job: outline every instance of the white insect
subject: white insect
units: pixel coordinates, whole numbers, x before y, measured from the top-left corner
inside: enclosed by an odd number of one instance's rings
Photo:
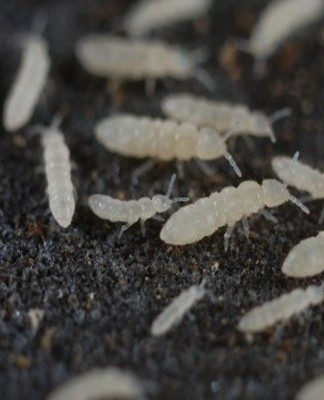
[[[296,397],[296,400],[323,400],[324,386],[324,375],[320,375],[304,385],[298,393]]]
[[[187,79],[193,76],[194,72],[193,61],[181,50],[161,41],[135,40],[108,35],[92,34],[80,39],[76,47],[76,54],[82,66],[89,72],[100,77],[110,78],[118,80],[142,80],[148,78],[161,78],[169,76],[179,79]]]
[[[309,286],[305,289],[298,288],[277,298],[267,302],[260,306],[254,308],[242,317],[238,325],[238,329],[244,332],[254,333],[262,331],[268,327],[273,325],[277,322],[287,320],[295,314],[302,312],[310,306],[320,304],[324,299],[323,286]]]
[[[251,35],[249,43],[249,48],[258,62],[262,65],[276,50],[287,38],[297,33],[306,26],[314,23],[324,15],[324,4],[323,0],[273,0],[262,13]]]
[[[70,380],[62,385],[48,396],[47,400],[81,400],[104,399],[140,399],[144,397],[144,390],[141,383],[138,380],[133,374],[126,372],[114,367],[109,367],[102,369],[94,369]]]
[[[162,103],[162,110],[168,116],[182,122],[190,122],[201,127],[211,127],[222,133],[226,133],[226,136],[247,134],[261,137],[268,136],[275,143],[275,138],[271,123],[271,118],[268,118],[264,113],[257,111],[251,111],[246,105],[235,105],[227,103],[214,101],[184,93],[167,96]]]
[[[244,228],[247,235],[248,231],[247,217],[262,210],[266,206],[271,208],[276,207],[288,201],[293,202],[305,212],[309,214],[309,210],[297,199],[289,193],[285,185],[278,181],[273,179],[267,179],[262,182],[262,185],[254,181],[244,181],[236,188],[231,186],[223,189],[219,192],[212,193],[209,197],[199,199],[194,203],[181,208],[170,217],[162,229],[159,237],[166,243],[174,245],[184,245],[196,242],[207,236],[211,235],[221,227],[227,225],[228,227],[224,237],[225,250],[227,250],[229,238],[236,222],[242,219]],[[271,217],[267,213],[265,216]]]
[[[199,129],[194,125],[190,123],[180,123],[170,120],[153,119],[148,117],[140,117],[129,115],[120,115],[100,120],[95,129],[97,140],[105,147],[110,150],[126,156],[141,158],[147,157],[151,157],[166,161],[173,159],[184,160],[188,160],[195,157],[201,160],[212,160],[224,156],[232,166],[238,176],[241,176],[241,172],[234,159],[228,152],[225,140],[214,130],[210,128],[205,128]]]
[[[201,285],[194,285],[189,288],[185,290],[172,301],[157,317],[153,322],[151,328],[151,334],[154,336],[158,336],[163,335],[169,331],[171,327],[179,323],[183,318],[186,312],[199,300],[205,295],[204,280]]]
[[[73,185],[71,179],[71,166],[69,156],[69,150],[65,143],[63,134],[57,129],[55,122],[50,127],[42,129],[42,142],[44,150],[45,171],[48,185],[49,207],[55,219],[59,225],[65,228],[70,225],[75,209],[75,201],[73,191]]]
[[[272,167],[274,171],[282,181],[286,182],[287,184],[296,188],[300,190],[309,192],[313,199],[320,199],[324,198],[324,174],[317,170],[312,168],[305,164],[304,164],[297,160],[298,154],[297,152],[293,159],[292,158],[281,156],[274,157],[272,160]]]
[[[282,272],[286,275],[297,278],[302,278],[314,276],[324,271],[324,232],[320,232],[316,237],[306,238],[308,239],[303,240],[292,249],[289,253],[284,262],[282,266]]]
[[[288,185],[292,186],[300,190],[309,192],[313,200],[324,198],[324,173],[312,168],[305,164],[301,163],[298,159],[299,153],[297,152],[293,158],[282,156],[274,157],[272,161],[272,167],[274,171],[282,181],[283,181]],[[320,215],[319,222],[321,223],[324,217],[324,206]]]
[[[40,36],[29,36],[25,41],[20,69],[4,105],[4,126],[6,130],[11,131],[17,130],[26,124],[30,120],[46,82],[50,66],[50,62],[48,53],[47,44]]]
[[[145,197],[138,200],[134,200],[124,201],[105,195],[96,194],[89,197],[89,205],[92,211],[100,218],[114,222],[125,222],[126,224],[121,229],[119,237],[131,226],[140,220],[143,234],[145,236],[144,225],[146,220],[154,217],[158,213],[163,213],[170,209],[173,204],[179,202],[188,201],[188,198],[180,198],[170,199],[171,192],[176,177],[175,173],[171,178],[166,195],[156,195],[151,198]]]
[[[135,5],[126,16],[124,23],[125,30],[132,36],[139,36],[145,34],[154,29],[169,25],[186,20],[195,19],[206,14],[211,4],[211,0],[142,0],[135,4]]]

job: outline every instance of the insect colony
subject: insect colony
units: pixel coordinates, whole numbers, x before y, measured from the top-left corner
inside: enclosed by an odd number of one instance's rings
[[[234,135],[249,135],[276,140],[272,125],[278,116],[268,117],[261,111],[250,110],[247,106],[214,101],[186,93],[177,93],[166,96],[160,105],[166,119],[124,114],[105,116],[94,128],[96,138],[104,147],[125,157],[150,158],[166,162],[172,159],[183,161],[195,158],[202,161],[226,158],[238,176],[242,176],[241,170],[227,148],[227,140]],[[91,74],[117,81],[160,79],[167,76],[182,80],[196,77],[207,85],[209,80],[203,79],[194,56],[175,46],[156,40],[142,39],[153,29],[183,20],[193,19],[205,14],[211,5],[209,0],[143,0],[131,10],[124,20],[124,29],[131,38],[100,34],[90,34],[76,42],[76,55],[82,67]],[[324,199],[324,174],[298,161],[296,157],[279,156],[273,159],[272,168],[282,182],[268,178],[261,183],[252,180],[243,181],[236,187],[230,186],[182,207],[169,218],[162,228],[160,237],[163,242],[173,245],[187,245],[198,241],[227,225],[224,241],[226,251],[231,233],[236,223],[241,220],[247,236],[249,231],[247,217],[256,213],[275,219],[264,207],[276,207],[290,200],[307,214],[309,209],[288,191],[287,186],[309,192],[312,199]],[[320,0],[273,0],[262,13],[248,43],[242,45],[255,56],[255,74],[261,73],[267,60],[286,39],[304,27],[315,22],[324,15],[324,2]],[[7,131],[16,131],[29,122],[46,83],[50,65],[47,45],[44,39],[36,35],[32,35],[24,40],[21,66],[4,106],[3,123]],[[42,140],[50,210],[58,224],[65,229],[71,224],[75,208],[69,151],[58,123],[40,129]],[[120,234],[140,220],[143,229],[146,220],[171,209],[173,204],[188,201],[187,197],[170,199],[175,176],[172,176],[166,195],[158,194],[150,198],[123,201],[104,194],[94,194],[89,197],[89,207],[101,219],[124,222]],[[324,286],[310,286],[305,289],[296,289],[253,309],[241,318],[237,328],[243,332],[259,332],[281,320],[285,320],[313,305],[320,304],[324,299]],[[290,251],[282,266],[282,272],[288,276],[298,278],[313,276],[324,271],[324,232],[319,232],[318,236],[304,239]],[[151,334],[157,336],[167,333],[207,291],[205,282],[184,291],[152,322]],[[304,388],[297,399],[318,399],[322,397],[308,397],[311,387]],[[316,387],[323,387],[323,379],[316,380]],[[284,109],[282,116],[288,115]],[[111,371],[119,377],[119,372]]]

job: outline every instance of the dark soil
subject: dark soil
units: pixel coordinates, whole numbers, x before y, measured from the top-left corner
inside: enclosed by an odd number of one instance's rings
[[[160,164],[141,178],[137,186],[132,183],[131,174],[142,162],[109,153],[94,140],[93,127],[98,118],[120,110],[155,116],[161,115],[160,101],[166,93],[184,91],[234,102],[243,102],[270,114],[283,107],[292,107],[292,117],[274,125],[278,141],[274,146],[268,139],[252,139],[254,148],[250,148],[242,137],[231,141],[231,151],[242,169],[244,178],[260,181],[273,175],[270,164],[272,155],[300,151],[302,160],[324,170],[323,109],[324,100],[323,33],[319,25],[312,27],[284,44],[269,61],[265,78],[256,80],[253,75],[253,60],[249,55],[234,51],[227,39],[231,37],[247,38],[261,10],[267,2],[258,0],[225,0],[216,2],[208,18],[194,23],[183,23],[153,32],[152,36],[183,45],[190,51],[205,46],[211,55],[202,66],[213,76],[217,88],[212,95],[196,81],[183,82],[167,79],[159,82],[153,99],[146,96],[143,82],[124,84],[114,93],[106,81],[89,75],[77,63],[73,51],[76,39],[90,31],[119,32],[120,20],[131,2],[118,0],[0,0],[0,97],[2,106],[19,64],[19,36],[31,31],[35,16],[43,15],[49,18],[44,34],[49,43],[52,67],[47,89],[29,125],[14,135],[2,130],[0,137],[0,384],[2,400],[43,400],[52,389],[69,378],[96,367],[112,365],[131,370],[144,381],[155,384],[149,399],[227,399],[292,400],[302,384],[324,370],[324,305],[312,309],[249,340],[235,329],[240,316],[251,307],[298,287],[321,282],[321,278],[299,281],[286,278],[281,272],[281,265],[290,248],[302,239],[316,234],[322,227],[317,224],[322,201],[308,203],[312,213],[307,217],[296,207],[287,203],[273,211],[279,221],[276,225],[258,216],[250,219],[251,236],[248,242],[239,226],[234,233],[228,253],[223,250],[223,229],[194,245],[178,248],[166,246],[158,239],[162,223],[151,220],[146,225],[146,238],[142,237],[139,225],[132,226],[118,243],[119,224],[105,222],[95,217],[87,206],[87,196],[100,191],[127,199],[165,192],[170,177],[176,170],[176,163]],[[59,228],[49,213],[40,139],[29,131],[34,124],[48,124],[58,111],[64,112],[65,117],[62,125],[74,164],[73,176],[78,198],[73,224],[66,230]],[[183,289],[205,278],[209,294],[186,316],[181,324],[161,338],[152,338],[148,332],[153,318]],[[213,178],[207,177],[191,162],[186,164],[184,177],[177,180],[173,195],[189,195],[194,200],[230,184],[237,185],[239,180],[225,161],[221,159],[209,164],[215,171]],[[37,328],[33,330],[28,312],[33,309],[43,309],[44,317]],[[212,268],[217,260],[220,269]]]

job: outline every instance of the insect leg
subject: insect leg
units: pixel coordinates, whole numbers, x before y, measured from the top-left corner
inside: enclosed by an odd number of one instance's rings
[[[133,171],[132,176],[131,174],[132,183],[136,185],[137,183],[138,185],[138,179],[143,175],[148,172],[153,168],[156,163],[156,161],[154,160],[149,160],[143,163]]]
[[[240,169],[237,164],[235,160],[230,153],[225,153],[224,156],[230,164],[234,170],[237,175],[237,176],[242,177],[242,174]]]
[[[320,215],[319,220],[319,224],[321,224],[323,222],[324,218],[324,205],[323,205]]]
[[[245,235],[247,240],[249,240],[249,233],[250,233],[248,221],[246,217],[244,216],[243,215],[242,222],[242,223]]]
[[[142,236],[145,238],[146,234],[145,227],[145,222],[142,218],[140,221],[140,223]]]
[[[260,214],[265,218],[270,221],[274,223],[277,223],[278,221],[276,217],[272,215],[272,213],[267,210],[263,209],[264,210],[260,210]]]
[[[227,252],[229,243],[229,239],[233,231],[234,227],[234,225],[230,226],[228,226],[226,231],[224,235],[224,248],[225,252]]]
[[[124,224],[121,228],[118,236],[118,240],[120,240],[123,234],[132,224]]]
[[[195,158],[194,160],[197,166],[207,177],[211,177],[215,175],[215,171],[205,162],[199,159],[197,159]]]
[[[289,193],[288,200],[290,201],[296,205],[298,207],[304,212],[307,214],[309,214],[310,211],[309,210],[301,201],[294,196],[290,194]]]

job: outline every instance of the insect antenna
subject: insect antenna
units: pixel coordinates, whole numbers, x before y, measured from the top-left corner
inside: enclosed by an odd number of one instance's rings
[[[311,213],[310,212],[308,208],[298,199],[294,196],[290,194],[289,193],[288,200],[290,201],[296,205],[298,207],[304,212],[307,214]]]
[[[280,120],[288,117],[292,115],[292,111],[291,108],[287,108],[289,107],[285,108],[284,108],[273,113],[269,118],[270,122],[273,124]]]
[[[240,169],[235,160],[231,154],[227,152],[227,153],[224,154],[224,156],[229,163],[231,165],[235,172],[237,176],[242,177],[242,174]]]
[[[174,173],[171,177],[165,197],[169,199],[171,195],[171,193],[173,189],[176,178],[176,174]],[[190,200],[190,198],[188,197],[177,197],[172,200],[172,203],[186,202]]]

